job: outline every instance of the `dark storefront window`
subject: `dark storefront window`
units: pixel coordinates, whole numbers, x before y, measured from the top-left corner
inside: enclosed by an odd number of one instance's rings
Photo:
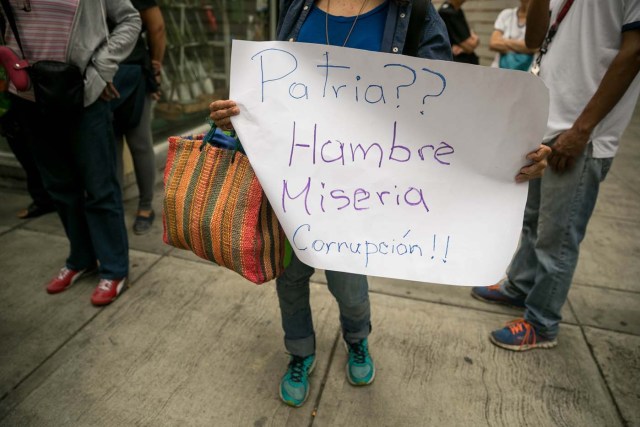
[[[178,132],[183,129],[203,124],[208,114],[208,105],[214,99],[227,98],[229,88],[229,72],[231,49],[231,40],[238,39],[259,41],[270,39],[270,26],[273,18],[270,14],[270,2],[266,0],[201,0],[181,1],[165,0],[159,2],[164,17],[167,37],[167,47],[163,68],[162,98],[155,104],[153,126],[154,134],[159,135]]]

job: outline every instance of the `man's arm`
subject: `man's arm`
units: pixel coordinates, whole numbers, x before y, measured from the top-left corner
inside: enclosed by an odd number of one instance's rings
[[[528,11],[526,21],[526,26],[525,43],[528,48],[539,48],[542,44],[546,35],[549,25],[550,16],[549,15],[549,0],[531,0],[528,7]]]
[[[140,11],[141,18],[147,32],[149,46],[152,70],[153,71],[155,80],[159,87],[161,83],[161,73],[162,65],[166,48],[166,33],[164,20],[160,9],[157,5],[156,6]],[[159,91],[152,95],[155,100],[159,99],[161,95]]]
[[[141,11],[140,14],[147,31],[147,35],[149,40],[150,54],[152,60],[162,64],[166,47],[166,40],[165,23],[160,8],[156,6]]]
[[[597,90],[571,128],[560,135],[552,147],[553,151],[549,158],[549,163],[554,170],[562,172],[570,168],[573,164],[577,156],[581,154],[588,142],[592,131],[609,112],[616,106],[640,71],[640,29],[623,32],[620,50],[608,68]]]
[[[474,51],[478,46],[480,42],[479,38],[475,33],[471,32],[471,36],[466,39],[458,44],[464,53],[473,53]]]

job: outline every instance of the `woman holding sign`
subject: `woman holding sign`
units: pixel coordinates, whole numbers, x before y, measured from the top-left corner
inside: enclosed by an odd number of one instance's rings
[[[431,3],[423,0],[282,0],[280,7],[281,14],[278,29],[278,40],[344,46],[359,49],[417,56],[430,59],[451,60],[451,48],[445,27]],[[313,268],[301,262],[294,254],[290,265],[277,280],[277,290],[285,335],[285,345],[291,356],[288,368],[280,383],[280,396],[286,404],[296,407],[302,406],[309,394],[309,377],[315,365],[315,337],[309,300],[309,280],[314,272]],[[348,381],[356,387],[371,384],[375,377],[375,367],[368,348],[368,338],[371,328],[367,277],[362,275],[326,270],[328,287],[338,302],[343,335],[348,353],[346,372]],[[217,126],[225,130],[232,130],[230,118],[241,112],[234,101],[214,101],[210,106],[211,117]],[[540,176],[546,164],[547,148],[542,148],[528,157],[535,163],[521,170],[515,180],[522,181]]]

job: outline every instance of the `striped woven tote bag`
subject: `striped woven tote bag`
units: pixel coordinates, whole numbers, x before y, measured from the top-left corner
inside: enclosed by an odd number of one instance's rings
[[[257,285],[269,281],[282,274],[285,248],[285,235],[259,183],[246,155],[238,151],[215,147],[209,144],[203,144],[203,135],[188,137],[169,137],[169,148],[164,176],[165,192],[163,211],[164,242],[174,247],[190,250],[200,257],[206,259],[233,270]]]

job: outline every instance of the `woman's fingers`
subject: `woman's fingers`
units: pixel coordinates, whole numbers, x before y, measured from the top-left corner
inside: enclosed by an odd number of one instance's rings
[[[527,155],[527,159],[528,159],[534,162],[538,162],[543,160],[545,159],[551,154],[552,150],[549,146],[544,145],[540,145],[538,149],[537,150],[532,152]]]
[[[520,183],[533,179],[539,178],[543,175],[548,163],[547,159],[551,153],[552,149],[542,144],[537,150],[528,154],[527,159],[531,160],[533,163],[522,168],[516,177],[516,181]]]
[[[210,113],[210,117],[214,122],[217,126],[225,130],[229,130],[233,129],[230,118],[233,116],[238,115],[240,111],[235,102],[230,100],[219,100],[213,102],[209,105]]]

